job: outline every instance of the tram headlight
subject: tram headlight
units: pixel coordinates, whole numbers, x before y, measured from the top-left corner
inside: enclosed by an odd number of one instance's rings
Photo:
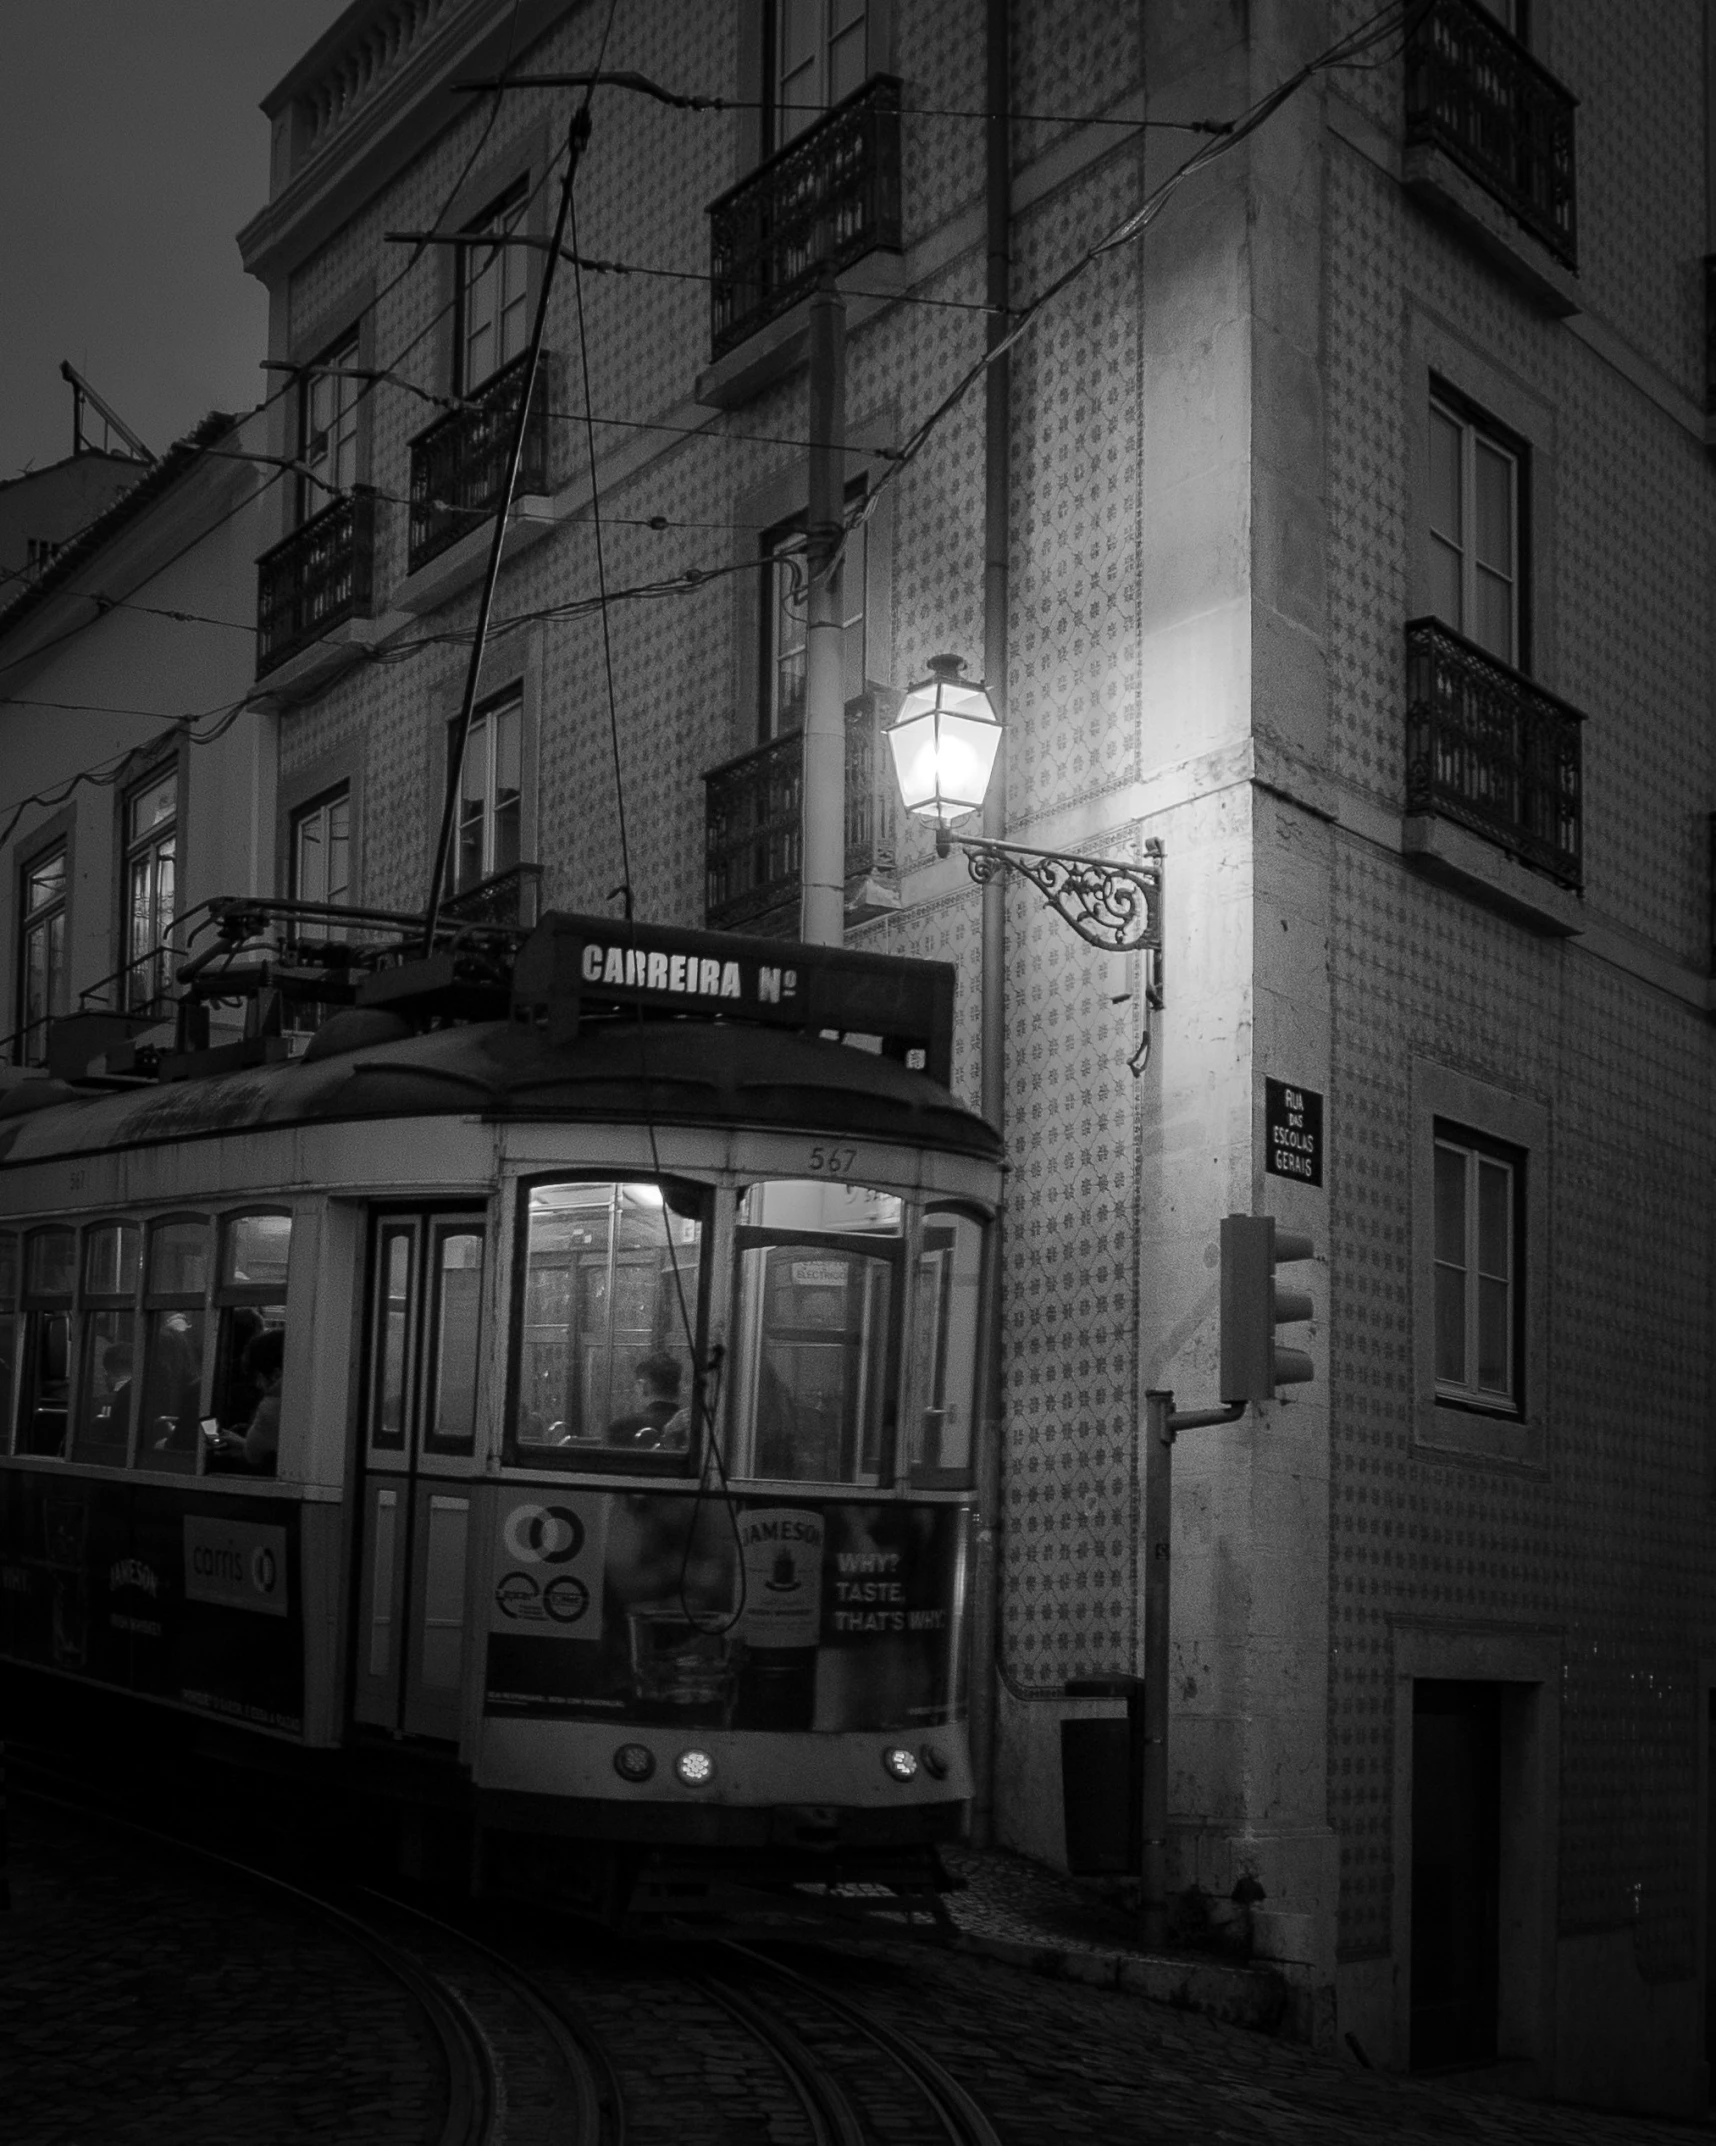
[[[926,1743],[920,1748],[919,1757],[924,1768],[931,1778],[939,1782],[946,1779],[950,1771],[950,1764],[946,1754],[937,1746],[932,1743]]]
[[[680,1753],[674,1761],[674,1772],[679,1781],[687,1787],[700,1787],[708,1784],[714,1777],[715,1763],[710,1753],[697,1749],[688,1749]]]
[[[893,1779],[901,1783],[911,1781],[919,1772],[919,1760],[917,1754],[905,1747],[888,1747],[881,1755],[881,1763],[886,1773]]]
[[[617,1748],[613,1756],[613,1767],[623,1780],[634,1783],[646,1783],[653,1775],[656,1764],[654,1756],[648,1747],[638,1743],[626,1743]]]

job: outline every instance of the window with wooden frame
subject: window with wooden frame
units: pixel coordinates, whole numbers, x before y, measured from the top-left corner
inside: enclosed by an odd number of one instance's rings
[[[1430,408],[1428,545],[1430,610],[1446,624],[1512,668],[1526,669],[1523,551],[1525,456],[1523,446],[1454,396],[1438,388],[1432,391]]]
[[[124,1009],[163,1018],[168,1010],[175,950],[169,942],[175,913],[179,859],[179,788],[177,767],[157,770],[124,796],[125,945]]]
[[[13,1057],[20,1066],[45,1063],[48,1018],[65,1010],[67,977],[68,845],[62,841],[23,865],[20,886],[17,1029]]]
[[[1519,1414],[1524,1413],[1522,1326],[1526,1156],[1521,1151],[1438,1119],[1434,1131],[1434,1353],[1436,1398],[1445,1404]]]
[[[521,244],[475,244],[459,246],[455,390],[469,395],[526,349],[529,337],[529,250]],[[521,238],[530,199],[527,182],[522,177],[464,227],[466,237]]]
[[[359,355],[359,336],[354,329],[309,366],[299,385],[298,521],[307,521],[356,484],[358,473],[359,422],[361,381],[356,377]]]
[[[447,894],[460,894],[520,864],[522,852],[522,763],[523,691],[517,684],[479,707],[473,715],[462,766],[455,837],[448,865]],[[454,728],[449,726],[449,751]]]
[[[770,130],[765,152],[784,146],[862,84],[868,75],[868,0],[771,0],[764,14]]]
[[[807,636],[807,574],[804,515],[799,514],[775,526],[762,539],[763,562],[760,627],[758,743],[801,730],[804,718]],[[836,609],[842,625],[842,701],[851,701],[865,691],[867,655],[866,620],[868,537],[867,523],[849,528],[835,580]],[[865,488],[861,479],[847,489],[847,510],[862,502]]]

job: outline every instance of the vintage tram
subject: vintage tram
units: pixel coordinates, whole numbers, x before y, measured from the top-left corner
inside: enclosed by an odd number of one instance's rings
[[[289,1032],[208,1050],[193,1018],[147,1079],[21,1083],[0,1099],[0,1655],[100,1705],[95,1687],[153,1702],[313,1784],[365,1784],[457,1816],[483,1883],[555,1892],[620,1915],[809,1883],[921,1887],[936,1844],[959,1836],[973,1787],[966,1726],[967,1598],[990,1231],[1001,1183],[998,1135],[949,1093],[953,971],[864,953],[552,913],[520,944],[352,953],[329,938],[317,988],[346,998],[297,1048]],[[255,1006],[303,967],[303,941],[259,939],[269,919],[233,910],[219,960],[187,965],[187,1004],[246,992]]]

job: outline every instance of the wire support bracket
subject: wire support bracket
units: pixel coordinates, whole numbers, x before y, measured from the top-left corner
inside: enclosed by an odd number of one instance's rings
[[[1141,863],[1034,849],[1002,841],[947,833],[941,839],[964,852],[971,879],[982,886],[1011,870],[1031,882],[1079,936],[1098,950],[1113,954],[1148,951],[1154,955],[1150,1003],[1162,1006],[1161,984],[1163,860],[1161,842],[1153,837],[1146,844],[1146,861]]]

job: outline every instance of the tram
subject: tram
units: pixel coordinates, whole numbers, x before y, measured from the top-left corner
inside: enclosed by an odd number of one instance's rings
[[[105,1084],[30,1079],[0,1096],[0,1657],[85,1690],[124,1693],[239,1736],[255,1763],[368,1782],[457,1807],[479,1884],[564,1896],[618,1917],[793,1888],[933,1885],[934,1845],[960,1836],[973,1786],[966,1726],[967,1599],[990,1233],[1001,1186],[998,1134],[949,1093],[954,971],[933,962],[556,913],[509,945],[494,934],[423,957],[328,937],[312,961],[264,905],[229,904],[218,957],[185,964],[179,1049]],[[206,1004],[245,996],[252,1030],[279,1029],[282,988],[325,1014],[300,1049],[287,1031],[208,1049]]]

